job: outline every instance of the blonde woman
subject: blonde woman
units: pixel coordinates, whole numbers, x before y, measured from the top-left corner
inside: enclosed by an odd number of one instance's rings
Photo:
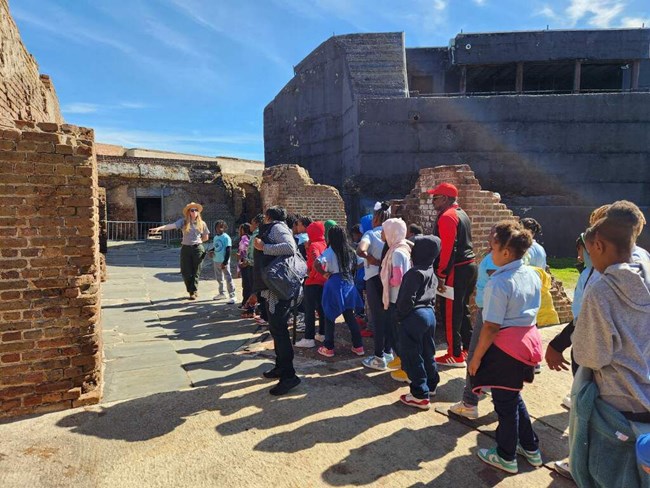
[[[203,207],[199,203],[192,202],[184,207],[183,212],[184,217],[173,223],[150,229],[150,234],[156,234],[162,231],[178,229],[182,229],[182,242],[180,258],[180,265],[181,271],[190,300],[194,300],[199,296],[197,291],[199,280],[201,263],[206,254],[203,243],[207,241],[209,237],[209,229],[202,219],[201,214]]]

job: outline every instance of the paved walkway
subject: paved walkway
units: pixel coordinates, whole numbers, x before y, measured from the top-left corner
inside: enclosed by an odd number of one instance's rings
[[[177,266],[178,250],[129,243],[109,249],[109,280],[103,288],[103,321],[105,345],[105,395],[102,405],[0,423],[0,487],[65,487],[73,485],[106,487],[167,486],[410,486],[499,486],[556,487],[573,486],[545,467],[535,470],[520,459],[520,475],[509,476],[482,464],[475,456],[477,447],[492,447],[496,418],[489,400],[480,403],[485,416],[475,422],[449,419],[445,409],[461,395],[464,371],[444,370],[433,410],[422,412],[403,406],[396,399],[408,389],[385,374],[361,368],[358,358],[343,350],[332,360],[317,358],[312,351],[299,351],[295,363],[304,383],[286,397],[274,398],[267,393],[270,385],[259,373],[271,363],[268,334],[248,320],[240,320],[236,307],[213,301],[216,281],[201,282],[199,301],[188,302]],[[523,392],[538,433],[546,462],[566,457],[568,414],[559,403],[570,387],[570,374],[544,371]],[[556,333],[557,327],[542,330],[546,341]],[[347,340],[344,326],[339,340]]]

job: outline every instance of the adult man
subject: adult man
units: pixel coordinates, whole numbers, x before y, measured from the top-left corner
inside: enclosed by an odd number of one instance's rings
[[[267,209],[264,216],[264,225],[260,227],[258,236],[254,239],[253,244],[255,249],[254,258],[254,288],[264,297],[268,315],[269,329],[274,341],[274,347],[276,356],[275,367],[263,373],[263,377],[280,380],[269,392],[273,395],[280,395],[285,394],[300,383],[300,378],[296,376],[293,364],[294,352],[287,326],[290,310],[290,300],[281,299],[264,285],[261,278],[262,268],[267,265],[278,256],[290,256],[296,253],[296,245],[292,233],[285,223],[287,215],[284,208],[276,206]],[[249,300],[249,305],[255,304],[256,298],[253,294]]]
[[[459,190],[451,183],[442,183],[427,192],[433,196],[433,205],[438,215],[434,227],[434,234],[441,239],[441,251],[436,270],[439,281],[438,292],[445,293],[449,287],[453,289],[453,298],[440,297],[441,313],[446,333],[448,349],[446,354],[435,359],[439,365],[454,367],[466,367],[466,359],[472,332],[468,302],[475,288],[477,279],[477,268],[474,262],[475,255],[472,248],[471,223],[467,215],[456,202]]]

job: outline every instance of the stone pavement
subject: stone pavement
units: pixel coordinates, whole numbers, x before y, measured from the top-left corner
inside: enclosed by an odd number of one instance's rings
[[[178,250],[130,243],[109,249],[109,278],[103,289],[103,321],[105,345],[105,393],[102,405],[0,423],[0,487],[61,487],[75,485],[104,487],[173,486],[347,486],[500,486],[555,487],[574,486],[547,468],[534,469],[519,459],[520,474],[509,476],[481,463],[475,455],[477,447],[492,447],[497,418],[488,399],[480,404],[485,416],[475,422],[453,419],[442,413],[461,396],[464,371],[443,369],[434,408],[425,413],[399,404],[398,397],[408,389],[384,373],[364,369],[357,358],[340,346],[334,359],[317,358],[312,351],[298,351],[295,365],[304,382],[287,397],[274,398],[267,393],[272,383],[260,377],[260,372],[271,364],[268,334],[249,320],[240,320],[237,308],[212,300],[216,281],[201,282],[199,301],[185,301],[184,287],[178,271]],[[559,403],[570,387],[570,374],[545,370],[523,392],[548,463],[566,457],[568,414]],[[546,342],[557,332],[558,326],[541,330]],[[342,325],[337,341],[344,342],[350,338]]]

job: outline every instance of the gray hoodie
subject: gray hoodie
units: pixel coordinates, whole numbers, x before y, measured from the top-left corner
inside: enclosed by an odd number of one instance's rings
[[[597,282],[590,284],[585,293],[581,311],[576,323],[572,339],[574,356],[577,363],[593,370],[595,382],[603,399],[619,411],[641,413],[650,412],[650,262],[617,264],[608,267]]]

